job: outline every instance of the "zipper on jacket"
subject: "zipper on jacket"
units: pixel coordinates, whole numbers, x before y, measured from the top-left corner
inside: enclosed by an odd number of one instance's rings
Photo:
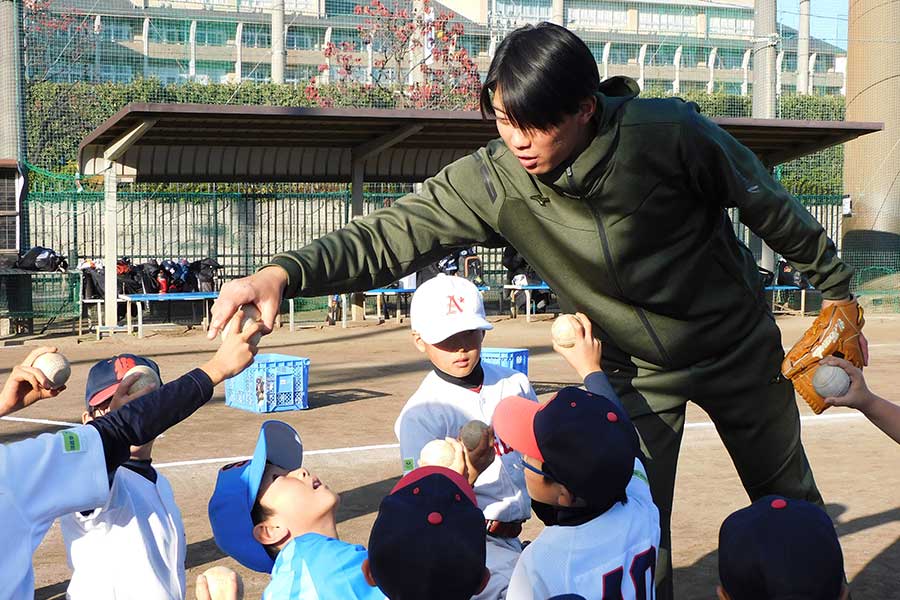
[[[584,197],[578,198],[587,204],[595,221],[601,240],[601,244],[609,272],[613,283],[620,298],[626,299],[619,281],[613,261],[608,239],[602,219],[595,209],[586,202]],[[644,310],[632,304],[631,308],[635,311],[661,357],[667,363],[671,362],[669,356],[657,334],[653,328]]]

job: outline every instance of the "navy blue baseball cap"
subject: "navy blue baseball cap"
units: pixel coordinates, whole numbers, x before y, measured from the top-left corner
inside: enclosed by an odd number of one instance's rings
[[[302,465],[303,446],[299,434],[289,425],[280,421],[270,420],[262,424],[252,459],[226,465],[220,469],[215,488],[208,504],[208,514],[215,541],[220,549],[246,567],[260,572],[271,573],[275,560],[270,557],[264,546],[254,538],[251,513],[254,506],[265,469],[268,462],[290,471],[297,469]]]
[[[842,592],[844,573],[842,551],[831,519],[821,508],[806,501],[771,495],[759,499],[747,507],[731,514],[722,524],[719,534],[719,575],[722,586],[733,600],[837,600]]]
[[[429,599],[434,600],[452,600],[471,597],[479,592],[485,573],[486,551],[486,532],[484,515],[478,507],[472,487],[457,473],[444,467],[427,466],[415,469],[401,479],[382,502],[368,542],[368,559],[372,574],[380,590],[391,600]]]
[[[634,472],[634,462],[640,450],[637,434],[628,416],[620,406],[607,398],[576,387],[564,387],[548,403],[541,404],[525,398],[514,396],[503,399],[494,411],[492,421],[496,434],[507,445],[527,456],[542,461],[544,472],[598,511],[606,511],[616,503],[626,499],[626,488]]]
[[[132,354],[121,354],[98,362],[90,369],[87,380],[85,398],[87,409],[90,410],[111,398],[128,371],[136,366],[146,366],[152,369],[160,376],[160,372],[157,363],[147,358]]]

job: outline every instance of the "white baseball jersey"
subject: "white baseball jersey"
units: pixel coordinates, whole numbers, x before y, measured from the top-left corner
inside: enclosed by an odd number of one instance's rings
[[[490,424],[494,410],[503,398],[514,395],[538,400],[526,376],[522,373],[483,361],[484,379],[480,392],[469,390],[442,379],[432,371],[425,378],[420,386],[403,408],[395,424],[395,432],[399,440],[404,474],[416,468],[420,451],[430,441],[447,437],[457,437],[461,428],[468,422],[476,419]],[[474,486],[477,502],[487,519],[502,521],[519,521],[528,519],[531,514],[530,499],[527,493],[520,454],[507,446],[497,437],[494,445],[498,457],[477,479]]]
[[[45,434],[11,444],[0,446],[0,521],[2,525],[4,545],[0,557],[0,599],[15,599],[32,598],[34,594],[34,576],[32,568],[32,554],[56,518],[70,512],[90,509],[103,503],[109,491],[108,479],[102,442],[97,430],[91,426],[81,426],[52,434]]]
[[[617,504],[603,514],[579,526],[547,526],[523,552],[514,570],[507,593],[507,600],[542,600],[564,593],[579,594],[587,600],[652,600],[655,596],[653,581],[660,536],[658,508],[653,504],[645,469],[636,458],[633,476],[626,489],[628,502]]]
[[[112,600],[117,599],[180,600],[185,598],[185,561],[186,547],[183,523],[168,480],[158,473],[156,483],[125,467],[118,467],[110,492],[101,507],[86,516],[73,512],[60,518],[60,525],[73,573],[67,592],[67,598],[74,600]]]

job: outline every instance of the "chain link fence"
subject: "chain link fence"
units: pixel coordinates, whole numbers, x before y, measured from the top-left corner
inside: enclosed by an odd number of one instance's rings
[[[21,160],[29,168],[31,194],[20,221],[20,248],[43,243],[69,255],[71,262],[99,256],[102,245],[100,190],[76,180],[76,151],[83,137],[129,102],[174,102],[292,106],[403,108],[455,110],[476,108],[480,84],[499,41],[516,26],[554,19],[578,33],[594,53],[602,76],[627,75],[637,79],[647,97],[678,96],[696,102],[708,116],[750,117],[753,80],[753,1],[739,0],[734,3],[564,0],[282,0],[239,0],[16,0],[11,3],[18,28],[3,24],[16,39],[15,63],[22,89],[0,79],[0,91],[13,98],[21,91]],[[298,246],[347,222],[349,192],[347,186],[325,185],[222,186],[198,185],[122,186],[120,194],[120,254],[137,260],[167,257],[217,257],[229,277],[248,273],[278,250]],[[847,79],[847,15],[813,15],[813,32],[807,54],[799,47],[796,3],[781,3],[777,31],[779,119],[844,120]],[[844,148],[835,147],[778,167],[777,176],[791,193],[798,195],[840,246],[843,238]],[[880,294],[897,293],[900,250],[886,243],[884,250],[855,255],[855,288],[864,291],[873,284]],[[367,210],[400,193],[404,188],[369,186]],[[485,270],[502,280],[498,252],[485,253]],[[824,35],[817,21],[835,25],[835,35]],[[808,88],[802,88],[801,70],[808,76]]]

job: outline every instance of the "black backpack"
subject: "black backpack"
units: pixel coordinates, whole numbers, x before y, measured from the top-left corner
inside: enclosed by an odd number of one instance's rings
[[[31,248],[20,257],[15,263],[15,267],[24,270],[48,272],[66,271],[68,266],[67,261],[57,254],[53,249],[37,246]]]

